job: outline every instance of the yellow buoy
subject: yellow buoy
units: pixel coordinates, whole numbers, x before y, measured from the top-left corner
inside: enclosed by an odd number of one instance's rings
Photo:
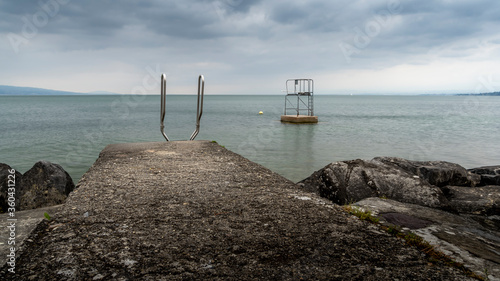
[[[263,111],[259,111],[259,114],[262,115],[263,113]]]

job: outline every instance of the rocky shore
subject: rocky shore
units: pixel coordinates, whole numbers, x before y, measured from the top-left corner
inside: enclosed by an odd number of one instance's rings
[[[381,218],[382,224],[399,227],[403,230],[411,231],[421,236],[435,247],[477,273],[486,276],[491,280],[500,280],[500,166],[482,167],[468,170],[457,164],[441,161],[432,161],[422,162],[389,157],[378,157],[371,160],[354,160],[331,163],[297,184],[304,190],[311,191],[340,205],[353,204]]]

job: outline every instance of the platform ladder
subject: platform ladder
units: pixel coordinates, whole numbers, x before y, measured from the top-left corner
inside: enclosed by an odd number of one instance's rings
[[[196,126],[195,130],[191,135],[189,140],[194,140],[198,134],[200,129],[200,124],[201,118],[203,111],[204,87],[205,83],[203,75],[199,75],[198,82],[198,92],[197,105]],[[168,142],[170,140],[165,132],[165,127],[164,123],[166,112],[166,75],[162,73],[161,78],[161,101],[160,124],[160,129],[163,136]]]

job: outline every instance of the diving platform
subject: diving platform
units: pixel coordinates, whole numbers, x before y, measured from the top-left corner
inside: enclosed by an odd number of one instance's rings
[[[318,123],[318,117],[314,115],[314,81],[311,79],[288,79],[286,82],[286,90],[284,114],[281,117],[281,122],[296,123]]]

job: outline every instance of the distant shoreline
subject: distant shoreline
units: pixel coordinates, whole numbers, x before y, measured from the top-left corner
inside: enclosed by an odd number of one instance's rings
[[[104,96],[127,95],[129,94],[122,94],[104,91],[96,91],[87,93],[63,91],[30,87],[24,87],[0,85],[0,96]],[[319,96],[331,95],[340,96],[500,96],[500,92],[490,92],[488,93],[448,93],[426,94],[371,94],[367,93],[361,94],[350,94],[346,93],[340,94],[326,94],[322,93],[314,95]],[[214,94],[217,95],[240,95],[244,96],[273,95],[279,95],[281,94]],[[151,93],[145,95],[156,95],[158,94]],[[172,94],[175,95],[187,95],[185,94]]]
[[[0,85],[0,96],[77,96],[81,95],[85,96],[87,95],[91,96],[100,95],[119,95],[119,94],[108,92],[101,92],[103,91],[97,92],[85,93],[64,91],[45,89],[41,88],[25,87],[10,86]]]
[[[500,96],[500,92],[489,92],[491,93],[487,93],[471,94],[455,94],[458,96]]]

